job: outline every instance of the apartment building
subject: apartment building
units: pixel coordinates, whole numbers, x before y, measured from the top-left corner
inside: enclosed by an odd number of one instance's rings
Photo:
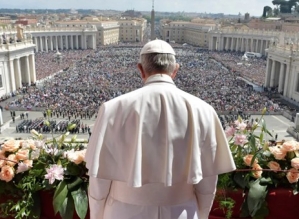
[[[209,32],[214,29],[215,29],[216,25],[215,21],[210,20],[196,19],[190,22],[178,21],[161,20],[160,23],[160,34],[162,37],[162,39],[168,42],[185,43],[205,48],[208,48],[209,44]]]

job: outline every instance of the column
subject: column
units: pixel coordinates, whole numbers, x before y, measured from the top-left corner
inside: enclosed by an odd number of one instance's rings
[[[92,36],[92,40],[93,44],[91,45],[93,45],[92,49],[96,49],[96,37],[94,33]]]
[[[42,37],[39,37],[40,50],[43,51],[43,46]]]
[[[284,81],[284,63],[281,63],[280,67],[279,80],[278,92],[281,93],[279,92],[283,91]]]
[[[68,36],[65,36],[65,42],[67,51],[69,48]]]
[[[244,52],[244,38],[242,36],[241,43],[241,52]]]
[[[290,71],[290,64],[287,65],[287,66],[285,78],[283,93],[283,97],[284,96],[288,97],[288,87],[289,89],[288,83]]]
[[[267,60],[266,75],[264,85],[264,87],[269,87],[270,85],[271,69],[272,64],[272,60],[268,58]]]
[[[74,48],[73,35],[70,36],[71,46],[72,51]]]
[[[265,52],[264,51],[264,40],[261,40],[261,47],[260,52],[263,56]]]
[[[80,36],[76,35],[76,49],[79,49],[79,37]]]
[[[50,50],[53,51],[53,36],[50,36]]]
[[[84,44],[85,46],[84,41],[84,37],[85,39],[84,34],[82,34],[81,37],[81,49],[85,49],[85,47]]]
[[[236,43],[236,51],[240,51],[240,48],[239,50],[240,46],[240,38],[238,36]]]
[[[13,61],[14,63],[15,77],[16,85],[16,89],[22,88],[21,76],[20,59],[18,58]]]
[[[10,86],[11,90],[9,91],[15,91],[16,89],[16,82],[15,78],[14,65],[13,60],[9,60],[9,70],[10,82]]]
[[[45,40],[45,49],[48,53],[48,37],[46,35]]]
[[[249,50],[249,40],[250,39],[246,38],[246,46],[244,47],[246,47],[245,51],[248,52]]]
[[[64,49],[63,44],[63,40],[61,35],[60,38],[60,49],[63,50]]]
[[[258,52],[258,48],[259,40],[258,39],[256,40],[255,51],[253,52]]]
[[[253,52],[254,42],[253,44],[254,41],[252,37],[251,39],[250,52]]]
[[[55,36],[55,44],[56,50],[57,52],[59,48],[58,45],[58,36]]]
[[[36,76],[35,61],[35,56],[36,55],[32,54],[30,55],[29,56],[29,60],[30,74],[31,82],[34,83],[36,82]]]
[[[25,58],[25,78],[27,79],[25,79],[29,86],[30,84],[31,86],[31,82],[30,71],[29,60],[28,56],[23,57]]]
[[[228,39],[229,38],[225,37],[225,45],[224,50],[228,50]]]
[[[274,60],[272,60],[271,77],[270,75],[270,86],[271,88],[274,87],[275,79],[275,72],[276,68],[275,70],[276,61]]]
[[[209,50],[212,51],[213,51],[213,48],[214,38],[212,35],[209,40]]]
[[[219,46],[218,51],[223,51],[224,49],[224,37],[222,36],[221,38],[221,35],[219,39],[220,45],[217,46]]]
[[[33,42],[35,45],[35,49],[37,53],[38,51],[38,47],[37,38],[35,37],[33,37]]]
[[[232,36],[231,41],[230,50],[233,51],[234,49],[234,38]]]

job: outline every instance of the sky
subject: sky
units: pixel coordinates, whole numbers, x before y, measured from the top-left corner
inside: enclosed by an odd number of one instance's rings
[[[244,15],[247,11],[252,16],[261,16],[263,12],[263,7],[266,6],[274,7],[271,0],[155,0],[155,11],[164,12],[183,12],[213,13],[236,14],[240,13]],[[152,8],[152,0],[0,0],[0,7],[3,8],[35,9],[57,9],[61,8],[66,9],[94,9],[105,10],[110,9],[123,11],[131,9],[138,11],[150,11]]]

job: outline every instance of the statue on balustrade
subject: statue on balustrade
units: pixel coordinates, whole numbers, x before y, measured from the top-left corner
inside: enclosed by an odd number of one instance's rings
[[[17,28],[17,42],[19,42],[23,41],[24,37],[23,33],[24,31],[23,27],[20,25],[18,25]]]
[[[3,39],[3,44],[6,44],[7,42],[6,38],[6,34],[4,32],[1,37],[2,41]]]

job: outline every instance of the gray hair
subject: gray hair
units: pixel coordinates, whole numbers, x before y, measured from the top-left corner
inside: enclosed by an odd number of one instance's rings
[[[165,73],[170,74],[175,70],[176,66],[176,60],[174,55],[172,54],[148,53],[150,54],[145,54],[141,55],[140,60],[140,62],[144,70],[147,74],[160,73]]]

